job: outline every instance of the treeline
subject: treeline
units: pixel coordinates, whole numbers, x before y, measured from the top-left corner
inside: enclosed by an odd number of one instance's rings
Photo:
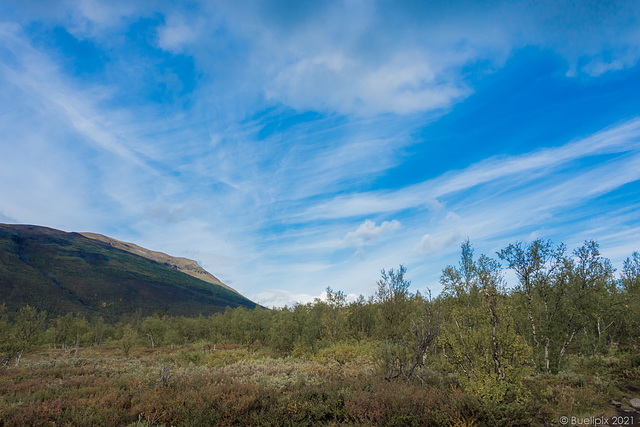
[[[181,346],[198,342],[206,352],[233,344],[252,349],[266,349],[275,355],[314,356],[331,346],[346,352],[365,347],[372,350],[382,376],[389,381],[400,378],[410,381],[425,381],[421,371],[426,363],[457,376],[460,385],[486,398],[498,400],[520,395],[524,377],[537,373],[556,373],[564,369],[568,355],[594,356],[637,351],[640,339],[640,255],[636,252],[625,261],[622,271],[616,274],[609,260],[601,256],[597,242],[588,241],[571,252],[562,244],[557,246],[548,241],[537,240],[530,243],[514,243],[499,251],[494,259],[485,255],[476,258],[469,240],[462,244],[459,265],[444,268],[441,278],[443,293],[433,298],[429,291],[411,293],[404,266],[382,272],[375,295],[349,302],[343,292],[327,289],[327,299],[273,310],[237,308],[206,317],[169,317],[160,312],[148,317],[138,315],[126,316],[113,325],[98,317],[87,319],[73,314],[52,318],[30,306],[23,307],[18,315],[11,319],[4,315],[0,318],[0,350],[4,364],[18,363],[23,354],[41,347],[62,348],[70,352],[89,346],[117,345],[126,355],[137,346]],[[517,283],[508,285],[504,278],[509,269],[516,275]]]

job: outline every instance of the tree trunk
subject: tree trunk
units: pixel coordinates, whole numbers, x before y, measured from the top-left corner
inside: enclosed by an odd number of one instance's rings
[[[545,368],[547,373],[551,372],[550,371],[550,360],[549,356],[550,350],[550,339],[546,337],[545,342],[545,357],[544,355],[545,363]]]

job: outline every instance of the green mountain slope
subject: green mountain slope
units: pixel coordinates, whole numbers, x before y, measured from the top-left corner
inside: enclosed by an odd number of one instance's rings
[[[198,265],[195,261],[189,259],[178,257],[173,257],[161,252],[153,251],[143,248],[132,243],[124,242],[102,235],[94,233],[79,233],[84,236],[92,239],[99,240],[116,248],[138,255],[200,279],[201,280],[221,286],[231,290],[234,290],[225,284]]]
[[[226,286],[205,281],[179,271],[176,266],[158,262],[118,248],[108,242],[85,236],[44,227],[25,225],[0,224],[0,302],[5,303],[7,311],[11,312],[28,303],[51,314],[63,314],[70,311],[89,316],[98,314],[111,321],[117,320],[121,315],[140,311],[145,316],[161,310],[170,315],[188,315],[209,314],[223,310],[227,307],[245,306],[252,309],[256,304]]]

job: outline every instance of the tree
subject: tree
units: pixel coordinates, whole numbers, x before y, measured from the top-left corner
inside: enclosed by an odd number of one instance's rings
[[[277,312],[272,324],[269,341],[270,347],[283,354],[289,355],[293,350],[298,332],[295,322],[293,320],[292,311],[286,307]]]
[[[600,256],[598,244],[593,241],[587,241],[572,253],[573,257],[566,255],[566,248],[563,244],[555,247],[548,241],[537,240],[528,245],[520,243],[510,245],[497,254],[516,272],[519,282],[516,293],[529,318],[530,326],[530,341],[534,351],[534,358],[539,370],[545,372],[557,372],[570,345],[579,333],[586,332],[590,324],[594,325],[594,330],[600,331],[598,340],[602,338],[602,330],[608,328],[612,323],[603,322],[603,318],[612,314],[604,312],[606,307],[597,305],[608,298],[608,293],[613,287],[613,270],[608,260]]]
[[[431,346],[435,343],[440,331],[441,321],[439,313],[429,291],[429,300],[425,301],[419,293],[414,296],[413,303],[416,308],[409,317],[410,324],[404,335],[395,341],[388,341],[383,343],[383,358],[384,376],[387,381],[394,378],[403,377],[408,381],[414,376],[424,382],[416,370],[425,365],[427,355]]]
[[[397,270],[381,271],[381,278],[378,282],[378,289],[376,296],[381,321],[379,333],[383,340],[380,347],[379,358],[384,377],[388,381],[400,377],[408,380],[417,375],[416,369],[424,365],[426,355],[437,337],[439,328],[439,320],[433,309],[432,301],[426,302],[419,293],[412,295],[408,290],[410,282],[405,279],[406,268],[401,265]]]
[[[118,343],[120,348],[125,356],[128,356],[131,350],[135,347],[138,336],[138,331],[130,324],[128,323],[124,325],[122,332],[122,336]]]
[[[379,307],[380,323],[379,335],[383,338],[398,339],[406,332],[409,321],[408,316],[410,308],[409,300],[409,293],[408,289],[411,283],[404,278],[407,268],[400,264],[398,270],[391,269],[387,272],[383,269],[381,272],[381,280],[377,281],[378,288],[376,295],[376,301]]]
[[[0,360],[0,365],[4,366],[10,362],[13,357],[13,355],[9,353],[9,342],[11,341],[12,337],[11,325],[9,323],[6,314],[6,307],[4,303],[0,307],[0,350],[3,354],[3,356]]]
[[[526,246],[523,242],[517,242],[500,251],[498,255],[501,259],[507,261],[508,267],[514,270],[519,280],[519,284],[516,288],[517,295],[521,298],[520,304],[524,306],[530,323],[530,337],[534,352],[536,364],[541,371],[549,372],[551,368],[551,355],[552,331],[559,306],[555,299],[554,282],[560,273],[565,262],[566,247],[562,244],[554,249],[551,242],[539,239]]]
[[[619,282],[620,293],[616,312],[620,313],[618,330],[623,344],[636,350],[640,344],[640,298],[637,297],[640,295],[640,253],[634,252],[631,258],[627,258],[624,263],[622,273]]]
[[[346,303],[346,295],[341,291],[333,291],[330,286],[326,290],[327,296],[327,300],[326,304],[317,301],[316,305],[320,304],[324,304],[325,309],[321,319],[322,331],[322,335],[330,342],[334,343],[343,338],[345,332],[346,320],[346,315],[345,311]]]
[[[450,266],[444,270],[441,280],[444,287],[443,303],[447,308],[447,315],[440,334],[440,344],[443,350],[443,354],[450,365],[461,374],[463,385],[486,398],[499,401],[504,399],[508,393],[521,390],[524,377],[527,371],[528,348],[523,338],[518,335],[514,326],[514,309],[511,305],[505,288],[499,263],[483,254],[476,263],[473,259],[473,250],[468,240],[462,244],[461,260],[458,268]]]
[[[248,344],[250,341],[250,313],[248,309],[244,307],[237,307],[232,312],[230,328],[231,332],[231,337],[233,341],[239,344]]]
[[[157,315],[153,315],[148,317],[144,319],[140,327],[142,333],[149,338],[152,348],[158,345],[162,344],[166,330],[166,326],[164,320]]]
[[[375,307],[372,296],[369,300],[365,300],[364,296],[360,295],[357,300],[352,302],[348,305],[347,324],[350,332],[353,337],[359,340],[365,339],[371,337],[375,324]]]
[[[89,326],[90,328],[88,335],[88,341],[97,346],[101,346],[104,342],[111,326],[106,324],[102,316],[94,316]]]
[[[92,329],[84,317],[79,317],[70,312],[63,316],[59,316],[50,322],[51,326],[47,332],[55,347],[59,346],[66,351],[70,351],[77,350],[81,346],[83,342],[87,343],[92,340]]]
[[[259,343],[265,344],[268,339],[268,335],[271,325],[271,312],[257,305],[254,309],[248,312],[248,322],[247,329],[248,327],[247,342],[250,344]]]
[[[4,365],[15,359],[15,365],[18,365],[22,356],[31,351],[36,347],[40,340],[42,329],[45,323],[46,315],[46,311],[39,311],[34,307],[27,305],[21,308],[12,326],[8,323],[6,319],[0,319],[0,331],[2,334],[2,343],[0,343],[0,348],[5,355]],[[2,308],[4,311],[4,304]]]
[[[610,261],[600,255],[599,246],[596,241],[586,241],[582,246],[573,251],[574,258],[566,262],[565,266],[568,283],[567,293],[570,306],[566,308],[563,325],[565,325],[560,352],[560,359],[564,356],[571,342],[571,338],[583,331],[586,347],[591,349],[594,353],[607,350],[607,332],[612,329],[617,320],[616,312],[618,311],[614,304],[617,290]]]

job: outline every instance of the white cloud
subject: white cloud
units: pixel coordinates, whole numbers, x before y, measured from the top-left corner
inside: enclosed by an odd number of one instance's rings
[[[316,300],[327,301],[327,291],[322,291],[318,296],[302,293],[297,293],[276,289],[268,289],[252,295],[247,298],[267,308],[281,308],[286,306],[291,307],[295,306],[297,304],[304,304],[316,301]],[[347,294],[345,297],[346,303],[352,302],[358,299],[358,295],[352,294]]]
[[[277,289],[268,289],[248,296],[249,299],[267,308],[280,308],[286,306],[291,307],[297,304],[305,304],[309,302],[313,302],[316,298],[321,299],[324,293],[326,297],[326,291],[317,296],[303,293],[293,293],[288,291]]]
[[[181,17],[170,15],[167,19],[167,23],[159,28],[158,29],[158,45],[161,49],[177,53],[181,53],[187,46],[192,44],[197,41],[200,34],[198,30],[199,22],[187,22]]]
[[[464,230],[470,228],[468,222],[455,213],[451,212],[446,215],[444,219],[439,221],[438,227],[438,231],[434,234],[427,233],[423,235],[418,246],[418,250],[422,255],[429,256],[453,245],[459,245],[466,237]]]
[[[83,17],[94,23],[101,25],[112,25],[118,21],[121,17],[133,14],[135,10],[134,3],[127,1],[107,2],[96,0],[79,0],[77,3],[78,9]]]
[[[344,238],[344,242],[348,245],[360,248],[371,243],[381,235],[401,228],[400,222],[396,220],[388,221],[384,221],[378,226],[372,220],[365,220],[365,222],[360,225],[356,231],[352,231],[347,233]]]
[[[455,80],[454,73],[450,79],[444,78],[444,70],[436,72],[428,60],[420,57],[419,53],[412,52],[392,58],[388,62],[375,66],[348,58],[347,52],[339,53],[333,52],[329,55],[322,53],[314,57],[303,58],[291,65],[281,69],[267,89],[267,94],[270,98],[283,101],[297,109],[319,109],[347,114],[355,112],[362,115],[375,115],[379,113],[390,112],[398,114],[408,114],[445,108],[468,95],[471,91],[463,83]]]
[[[587,73],[595,77],[609,70],[625,69],[634,66],[640,57],[639,29],[640,9],[631,2],[607,6],[588,2],[500,2],[478,5],[456,2],[444,4],[428,2],[414,4],[399,2],[347,2],[337,1],[314,7],[302,7],[294,20],[273,19],[274,15],[284,17],[290,11],[278,10],[275,2],[264,8],[241,10],[230,8],[225,11],[231,26],[240,28],[239,38],[259,40],[251,55],[266,73],[258,76],[269,99],[303,110],[308,109],[366,116],[373,116],[382,113],[408,114],[447,109],[473,92],[463,69],[470,66],[479,67],[478,73],[491,72],[502,66],[512,53],[524,47],[535,46],[557,52],[569,62],[568,74]]]
[[[591,137],[519,155],[489,157],[466,168],[400,188],[380,187],[386,174],[413,153],[413,143],[431,144],[415,134],[442,113],[474,92],[469,76],[495,71],[521,46],[535,46],[565,56],[574,73],[595,76],[634,66],[638,59],[637,15],[625,5],[618,11],[564,13],[567,2],[446,5],[432,2],[295,2],[285,9],[272,2],[209,2],[181,4],[158,2],[148,8],[129,2],[68,2],[46,13],[41,5],[24,7],[24,24],[0,24],[0,96],[10,101],[0,117],[2,139],[0,217],[66,228],[100,232],[170,253],[197,259],[216,276],[250,296],[263,286],[282,288],[254,299],[269,306],[309,300],[326,286],[371,294],[379,268],[405,263],[424,280],[433,278],[466,236],[493,249],[514,236],[580,234],[580,230],[561,231],[571,217],[583,228],[587,211],[602,209],[594,200],[637,180],[640,119],[620,123]],[[31,41],[21,27],[40,20],[44,28],[64,27],[71,33],[94,44],[110,58],[105,73],[84,78],[69,74],[56,51]],[[192,93],[160,105],[148,99],[163,73],[176,74],[162,61],[173,53],[192,61],[203,76]],[[638,218],[632,213],[605,222],[604,230],[589,226],[587,231],[604,236],[617,227],[631,232],[612,239],[620,247],[631,247],[638,231],[627,225]],[[295,115],[309,111],[322,113],[311,119]],[[133,22],[140,34],[129,34]]]
[[[557,2],[515,3],[513,13],[520,15],[518,34],[529,43],[552,49],[562,55],[569,63],[567,76],[577,76],[581,73],[593,76],[598,76],[606,72],[634,67],[640,58],[640,42],[638,24],[640,17],[640,10],[637,3],[632,1],[612,2],[584,2],[558,1]]]
[[[99,0],[73,0],[68,2],[58,2],[54,11],[39,12],[45,14],[48,22],[52,17],[56,20],[58,25],[62,24],[72,34],[80,39],[96,39],[109,38],[113,36],[111,31],[116,28],[122,28],[128,21],[138,19],[140,14],[144,14],[143,9],[139,3],[126,0],[103,1]]]
[[[141,167],[144,166],[133,152],[124,143],[125,136],[119,135],[111,130],[113,123],[109,123],[101,112],[96,111],[94,103],[104,100],[108,95],[108,88],[94,88],[86,93],[82,93],[62,78],[58,66],[46,56],[33,47],[23,38],[17,34],[17,29],[4,25],[0,25],[0,34],[3,40],[2,46],[9,51],[17,59],[17,64],[12,67],[6,65],[0,69],[4,78],[16,88],[21,88],[24,97],[31,100],[36,110],[55,117],[69,125],[93,144]]]
[[[26,3],[21,14],[61,24],[78,37],[87,37],[110,46],[123,41],[122,34],[110,32],[143,18],[164,17],[165,21],[157,30],[158,47],[174,53],[188,52],[202,70],[215,70],[210,89],[219,100],[224,98],[230,111],[261,94],[276,102],[298,109],[371,116],[383,113],[406,114],[445,110],[473,93],[466,69],[473,66],[477,73],[491,72],[502,66],[512,53],[524,47],[535,46],[556,52],[567,59],[570,76],[585,73],[592,76],[635,66],[640,58],[640,9],[635,2],[539,2],[517,1],[474,4],[467,2],[375,2],[341,1],[285,4],[275,1],[253,2],[194,2],[184,5],[163,1],[145,4],[122,0],[115,1],[79,0],[52,8]]]

